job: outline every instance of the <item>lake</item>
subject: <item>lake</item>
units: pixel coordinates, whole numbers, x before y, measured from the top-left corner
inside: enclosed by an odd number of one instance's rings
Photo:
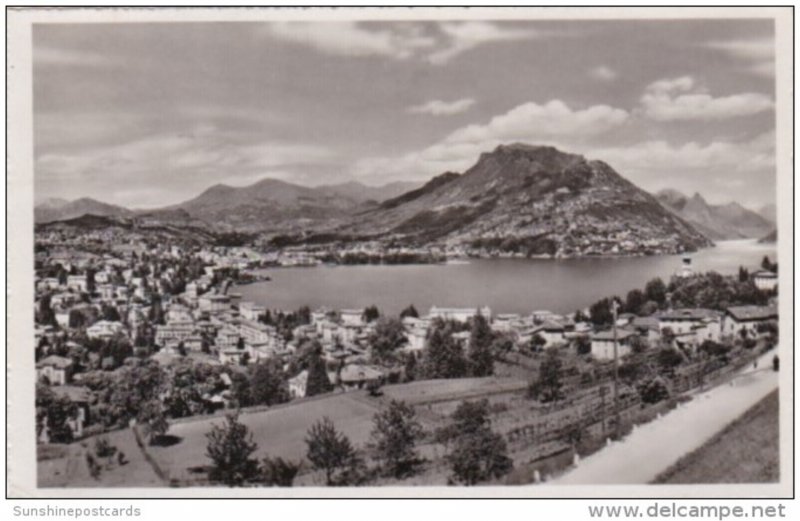
[[[681,264],[682,255],[641,257],[560,259],[476,259],[464,264],[416,265],[376,265],[273,268],[264,271],[273,280],[235,287],[232,291],[242,294],[242,300],[253,301],[272,309],[292,310],[307,304],[312,310],[322,306],[339,309],[364,307],[375,304],[383,313],[396,314],[411,303],[423,314],[432,306],[449,307],[474,307],[489,305],[494,313],[527,313],[544,309],[559,313],[565,313],[584,308],[601,298],[614,295],[624,296],[631,288],[641,288],[653,277],[660,276],[667,282]],[[754,240],[720,241],[716,247],[702,250],[690,255],[694,270],[700,272],[712,270],[725,274],[736,273],[740,265],[754,271],[759,268],[763,256],[768,255],[775,261],[776,244],[760,244]]]

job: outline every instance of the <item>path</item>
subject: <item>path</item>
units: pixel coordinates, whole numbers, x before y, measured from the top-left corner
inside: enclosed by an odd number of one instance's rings
[[[694,396],[692,401],[679,405],[676,409],[656,420],[638,427],[626,438],[589,456],[576,467],[548,483],[559,484],[644,484],[648,483],[684,455],[693,451],[763,398],[778,386],[778,373],[772,371],[772,358],[775,352],[768,352],[760,358],[756,371],[750,365],[731,382]]]

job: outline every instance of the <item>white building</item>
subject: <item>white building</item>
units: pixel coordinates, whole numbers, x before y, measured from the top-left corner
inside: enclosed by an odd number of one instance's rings
[[[764,291],[772,291],[776,289],[778,284],[778,278],[777,274],[770,271],[765,270],[756,272],[753,276],[753,281],[757,288]]]
[[[600,360],[610,360],[614,358],[614,339],[612,331],[603,331],[594,334],[591,338],[591,353],[594,358]],[[637,335],[633,332],[625,330],[617,330],[617,340],[618,346],[617,350],[619,358],[630,354],[632,350],[631,342]]]
[[[124,327],[120,321],[113,321],[101,320],[86,329],[86,333],[89,338],[98,339],[110,339],[123,331]]]
[[[452,320],[460,322],[466,322],[477,315],[481,315],[488,320],[491,321],[491,309],[487,306],[479,308],[442,308],[435,306],[430,308],[428,318],[432,320],[437,318],[445,320]]]
[[[757,329],[759,325],[778,320],[778,314],[776,306],[751,306],[739,306],[727,308],[724,321],[724,334],[729,335],[740,334],[741,330],[746,330],[752,337],[758,334]]]
[[[257,321],[259,317],[266,314],[266,307],[257,304],[252,302],[242,302],[239,306],[239,311],[242,318],[253,321]]]

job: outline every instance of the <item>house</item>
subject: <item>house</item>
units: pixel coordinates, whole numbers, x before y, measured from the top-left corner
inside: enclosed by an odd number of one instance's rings
[[[346,366],[339,372],[339,382],[348,390],[365,388],[371,382],[382,383],[384,376],[384,372],[375,367],[366,365],[351,364]]]
[[[684,308],[667,311],[663,313],[659,316],[659,330],[663,333],[665,329],[669,328],[675,336],[689,338],[689,335],[693,335],[697,344],[701,343],[706,340],[719,341],[722,330],[722,314],[714,310],[699,308]]]
[[[67,278],[67,287],[75,291],[82,292],[86,292],[88,288],[88,284],[87,279],[85,275],[69,275]]]
[[[303,369],[299,374],[292,378],[288,380],[289,391],[290,395],[293,399],[305,397],[306,393],[306,389],[308,377],[308,371]]]
[[[160,346],[165,346],[169,344],[176,344],[181,342],[192,336],[195,332],[195,326],[190,322],[185,323],[171,323],[163,325],[157,325],[155,335],[155,343]]]
[[[557,322],[551,321],[546,321],[541,324],[534,327],[531,332],[531,337],[538,335],[545,339],[544,348],[548,348],[565,342],[565,327]]]
[[[106,340],[112,338],[122,332],[124,328],[121,322],[117,321],[100,320],[88,328],[87,328],[86,333],[89,338]]]
[[[230,308],[231,299],[228,295],[216,294],[204,294],[198,298],[198,305],[200,310],[210,313],[220,313]]]
[[[363,311],[356,309],[344,309],[340,311],[341,323],[345,326],[361,326],[365,325],[363,317]]]
[[[757,288],[764,291],[772,291],[776,289],[778,284],[778,275],[775,273],[770,271],[762,270],[753,274],[753,281]]]
[[[743,330],[754,336],[758,334],[757,329],[759,325],[778,320],[778,314],[776,306],[761,306],[750,305],[746,306],[739,306],[727,308],[724,321],[724,334],[731,335],[739,334]]]
[[[266,314],[266,307],[257,304],[252,302],[242,302],[239,306],[239,311],[242,318],[248,320],[253,321],[257,321],[259,317]]]
[[[234,347],[235,348],[220,349],[218,354],[220,362],[223,364],[234,365],[240,365],[246,352],[245,350],[241,350]]]
[[[78,438],[84,436],[84,428],[90,421],[90,412],[91,392],[89,388],[83,386],[67,385],[62,385],[57,387],[53,387],[53,391],[56,396],[60,398],[66,398],[75,405],[77,410],[75,416],[67,419],[67,423],[72,431],[74,437]]]
[[[452,320],[460,322],[466,322],[479,314],[488,320],[491,320],[491,309],[486,306],[479,308],[441,308],[434,306],[430,308],[428,317],[430,320],[437,318],[445,320]]]
[[[37,377],[40,379],[45,379],[51,385],[65,385],[71,382],[73,370],[73,363],[71,359],[55,355],[51,355],[39,361],[36,365]]]
[[[594,334],[591,338],[591,353],[593,357],[599,360],[613,360],[614,356],[614,336],[612,331],[603,331]],[[621,358],[631,353],[632,349],[632,343],[638,336],[635,332],[628,330],[622,329],[617,331],[617,349],[618,357]]]
[[[519,314],[498,314],[493,318],[492,325],[492,330],[499,332],[510,332],[521,322],[521,318]]]

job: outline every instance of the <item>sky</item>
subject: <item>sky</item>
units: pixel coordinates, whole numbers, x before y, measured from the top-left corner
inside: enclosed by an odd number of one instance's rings
[[[423,182],[446,171],[464,172],[484,153],[503,143],[548,144],[604,162],[647,191],[674,188],[690,195],[698,191],[713,203],[736,201],[753,208],[775,201],[775,125],[774,28],[771,20],[722,20],[293,22],[36,24],[33,29],[34,171],[36,199],[89,197],[133,208],[158,207],[190,199],[216,183],[244,186],[266,177],[312,186],[356,180],[372,186],[395,181]]]

